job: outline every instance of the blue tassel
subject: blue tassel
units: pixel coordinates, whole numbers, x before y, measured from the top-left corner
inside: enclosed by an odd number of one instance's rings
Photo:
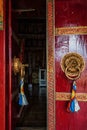
[[[73,99],[70,103],[70,110],[71,112],[75,112],[75,103]]]
[[[26,96],[20,93],[19,96],[19,105],[23,106],[24,105],[28,105],[28,100],[27,102]]]
[[[24,78],[21,78],[20,83],[20,87],[19,100],[19,105],[23,106],[24,105],[28,105],[28,102],[25,95],[24,90]]]

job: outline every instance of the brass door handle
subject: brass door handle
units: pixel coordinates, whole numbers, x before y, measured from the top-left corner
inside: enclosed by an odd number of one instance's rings
[[[19,58],[14,57],[12,65],[15,76],[17,73],[20,73],[20,76],[23,77],[24,77],[25,73],[25,67],[28,67],[30,65],[26,64],[22,64],[19,59]]]
[[[61,67],[63,71],[68,78],[72,80],[75,80],[79,78],[81,74],[81,73],[84,69],[85,64],[84,60],[82,56],[76,53],[70,53],[66,54],[62,59],[61,62]]]

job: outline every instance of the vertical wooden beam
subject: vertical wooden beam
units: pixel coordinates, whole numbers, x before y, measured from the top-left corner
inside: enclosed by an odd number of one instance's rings
[[[48,120],[47,118],[48,122],[48,128],[46,129],[51,130],[55,130],[55,70],[54,66],[55,66],[54,60],[55,62],[54,57],[54,51],[55,47],[54,36],[54,6],[53,8],[54,3],[53,5],[54,1],[52,0],[48,0],[47,5],[47,33],[48,31],[47,36],[47,40],[48,38],[47,43],[47,78],[48,84],[47,82],[48,89],[47,87],[48,93],[47,91],[48,95],[48,98],[47,96],[48,102],[47,100],[48,104]]]

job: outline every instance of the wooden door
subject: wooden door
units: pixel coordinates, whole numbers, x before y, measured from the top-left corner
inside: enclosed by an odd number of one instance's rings
[[[9,45],[8,41],[9,37],[8,34],[9,30],[7,29],[8,25],[9,24],[5,24],[8,23],[8,8],[9,2],[8,2],[5,0],[0,0],[0,99],[1,97],[0,102],[0,129],[3,130],[8,129],[9,125],[10,118],[9,109],[9,105],[10,107],[8,99],[9,95],[9,70],[9,56],[10,52],[8,51],[9,49]],[[11,64],[10,65],[11,67]]]
[[[86,116],[87,110],[87,60],[87,2],[86,0],[80,1],[82,0],[48,0],[47,4],[48,10],[47,9],[48,20],[47,24],[48,30],[48,65],[47,63],[48,68],[47,72],[48,86],[48,129],[55,130],[86,130],[87,128],[87,114]],[[70,101],[70,97],[71,91],[72,81],[67,78],[61,68],[60,63],[64,55],[65,55],[72,52],[77,53],[81,55],[83,57],[85,64],[85,68],[80,77],[76,82],[77,88],[78,101],[80,108],[81,109],[77,112],[68,112],[67,109],[68,102]]]
[[[85,0],[81,1],[77,0],[55,0],[55,90],[56,100],[55,109],[56,117],[55,115],[56,125],[56,130],[87,130],[87,113],[87,88],[87,1]],[[76,81],[78,98],[76,99],[79,101],[80,109],[78,112],[67,112],[67,106],[70,99],[70,98],[67,97],[67,94],[71,94],[71,92],[72,80],[68,79],[63,71],[62,72],[61,66],[60,64],[61,60],[65,54],[69,53],[72,52],[80,54],[83,58],[85,62],[85,68],[80,77]]]

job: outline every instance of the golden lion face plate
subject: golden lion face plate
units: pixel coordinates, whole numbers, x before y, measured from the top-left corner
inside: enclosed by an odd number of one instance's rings
[[[84,60],[82,56],[76,53],[70,53],[66,54],[62,59],[61,62],[61,67],[63,71],[68,78],[72,80],[75,80],[80,77],[80,75],[84,68],[85,64]]]

